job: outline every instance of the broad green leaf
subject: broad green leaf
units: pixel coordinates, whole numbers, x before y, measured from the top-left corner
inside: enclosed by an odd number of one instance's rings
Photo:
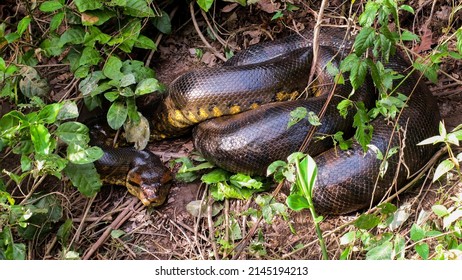
[[[5,255],[6,259],[13,260],[25,260],[26,258],[26,249],[25,244],[21,243],[10,243],[7,248],[5,252]]]
[[[427,243],[422,243],[420,244],[416,244],[414,248],[419,255],[422,259],[427,260],[429,255],[429,247]]]
[[[95,146],[91,147],[83,147],[78,144],[72,143],[68,146],[67,151],[67,157],[71,163],[82,165],[80,164],[87,164],[95,161],[99,159],[103,156],[104,153],[101,148]]]
[[[82,54],[79,60],[79,66],[86,65],[97,65],[102,59],[101,55],[100,54],[97,50],[92,47],[85,47],[82,52]]]
[[[89,130],[87,126],[81,123],[77,122],[68,122],[61,124],[57,129],[55,133],[61,140],[68,144],[75,143],[81,143],[85,144],[89,142]]]
[[[396,259],[400,260],[404,259],[405,255],[405,249],[406,241],[404,237],[400,234],[398,232],[395,236],[394,244],[393,249],[392,259]]]
[[[120,81],[124,75],[122,75],[124,74],[120,71],[122,66],[122,62],[118,57],[114,56],[110,56],[105,64],[103,68],[103,74],[107,77],[111,79],[116,81]]]
[[[163,15],[154,17],[152,20],[153,25],[161,32],[165,34],[170,34],[172,30],[171,28],[171,24],[169,16],[165,11],[162,11],[162,14]]]
[[[243,188],[241,187],[252,189],[260,189],[263,187],[263,183],[249,176],[244,174],[238,173],[239,174],[232,175],[229,179],[231,184],[238,187]]]
[[[285,161],[279,160],[270,164],[267,169],[267,176],[268,176],[276,172],[278,168],[284,167],[288,164]]]
[[[307,155],[306,156],[299,164],[299,169],[297,169],[297,181],[301,183],[301,186],[299,186],[303,191],[305,197],[311,197],[312,195],[312,191],[315,185],[317,174],[317,166],[314,160],[311,156]]]
[[[110,107],[107,114],[107,118],[109,126],[113,129],[116,130],[120,128],[126,120],[128,115],[128,110],[124,103],[116,101]]]
[[[245,200],[250,198],[255,191],[250,189],[244,188],[239,188],[232,185],[229,185],[225,182],[219,182],[215,184],[214,184],[210,187],[211,193],[215,200],[223,200],[224,198],[243,199]]]
[[[200,8],[206,12],[208,12],[208,11],[211,7],[214,1],[215,0],[196,0],[196,1],[200,7]]]
[[[348,99],[345,99],[338,103],[337,108],[339,111],[340,115],[344,118],[346,117],[348,113],[348,109],[351,107],[353,107],[353,103],[352,101]]]
[[[126,0],[126,4],[124,6],[124,13],[131,16],[136,17],[142,17],[142,18],[155,16],[155,14],[151,7],[149,7],[147,1],[145,0]]]
[[[416,224],[413,224],[411,228],[410,235],[411,240],[414,241],[418,241],[422,240],[425,236],[426,231],[423,228]]]
[[[82,44],[84,41],[85,32],[82,28],[74,27],[73,27],[68,29],[60,36],[58,46],[62,47],[67,44],[76,45]]]
[[[440,142],[444,142],[444,137],[437,135],[438,136],[433,136],[422,141],[417,144],[418,145],[422,145],[435,144]]]
[[[366,110],[364,103],[358,101],[357,106],[358,111],[356,113],[354,117],[353,127],[356,128],[355,138],[362,147],[365,153],[368,149],[367,145],[371,142],[373,131],[373,126],[369,124],[369,117]]]
[[[297,194],[292,194],[287,197],[286,202],[287,206],[289,206],[289,208],[295,211],[299,211],[305,209],[309,209],[310,205],[304,196]]]
[[[57,30],[58,28],[61,24],[64,18],[65,14],[65,12],[63,11],[58,13],[53,16],[50,22],[50,30],[53,31]]]
[[[64,247],[67,246],[69,238],[71,233],[72,227],[72,220],[70,219],[66,219],[66,220],[59,228],[56,235],[62,246],[63,245]]]
[[[350,80],[351,84],[355,90],[359,89],[364,83],[367,73],[367,62],[360,60],[356,66],[351,69],[350,74]]]
[[[442,176],[455,167],[455,165],[450,159],[446,159],[440,163],[437,167],[434,174],[432,182],[434,182],[436,181]]]
[[[307,109],[304,107],[298,107],[296,108],[290,112],[290,118],[287,125],[287,128],[289,128],[297,123],[306,117],[308,113]]]
[[[387,241],[382,244],[369,250],[366,254],[366,260],[390,260],[392,256],[393,248],[393,244],[389,241]]]
[[[111,237],[114,238],[119,238],[125,234],[126,234],[126,232],[122,230],[112,230],[111,233]]]
[[[375,29],[371,27],[364,27],[359,33],[356,38],[354,44],[354,46],[355,52],[357,56],[361,56],[366,50],[368,48],[373,46],[376,39]],[[352,71],[355,69],[353,67]]]
[[[139,96],[142,95],[148,94],[162,89],[157,79],[151,78],[147,78],[138,83],[138,84],[135,91],[135,95]]]
[[[78,165],[71,163],[64,169],[65,174],[69,177],[73,185],[76,186],[81,193],[89,197],[95,195],[99,191],[102,184],[100,180],[100,177],[96,170],[93,163]]]
[[[359,228],[359,229],[363,229],[368,230],[373,228],[377,226],[380,222],[380,218],[374,215],[370,214],[362,214],[355,222],[355,226]]]
[[[51,149],[51,145],[50,138],[51,136],[47,128],[42,124],[35,124],[30,126],[30,132],[32,143],[33,141],[35,151],[40,154],[48,154],[52,152]]]
[[[46,1],[41,4],[39,8],[42,12],[52,12],[59,9],[63,8],[63,4],[62,4],[58,1]]]
[[[443,218],[443,228],[445,229],[449,229],[449,228],[455,221],[460,219],[462,216],[462,209],[456,209],[456,210],[452,212],[448,215]]]
[[[29,98],[33,98],[34,96],[43,97],[47,96],[49,94],[50,90],[47,80],[42,78],[39,74],[33,67],[27,66],[22,66],[21,71],[22,78],[19,82],[19,87],[21,91],[25,96]]]
[[[59,111],[57,117],[58,120],[65,120],[77,118],[79,115],[78,108],[76,102],[71,100],[67,100],[66,102],[65,100],[62,107]]]
[[[79,91],[83,94],[84,98],[86,96],[93,96],[100,93],[100,91],[98,91],[99,81],[105,78],[103,72],[99,71],[95,71],[88,76],[79,83]]]
[[[211,184],[226,181],[229,177],[229,173],[226,171],[222,169],[216,169],[212,171],[206,174],[205,174],[201,177],[201,181],[207,184]]]
[[[346,233],[341,237],[340,238],[340,245],[343,245],[354,244],[354,243],[356,239],[356,231],[351,231]]]
[[[407,5],[401,5],[399,8],[402,10],[404,10],[412,14],[416,13],[415,12],[413,8],[411,6]]]
[[[43,122],[43,123],[50,124],[55,122],[57,118],[59,112],[63,106],[61,103],[51,103],[53,104],[49,104],[44,107],[39,111],[38,116],[39,120]]]
[[[24,16],[20,21],[17,26],[17,33],[21,36],[27,29],[31,21],[31,20],[30,16]]]
[[[415,34],[409,31],[405,30],[401,35],[401,40],[406,41],[410,41],[417,40],[418,42],[419,38],[416,34]]]
[[[78,9],[81,13],[86,11],[87,10],[94,10],[99,9],[103,7],[103,4],[101,0],[74,0],[74,2]]]
[[[380,7],[380,3],[373,1],[368,1],[365,7],[364,11],[359,17],[359,22],[361,26],[366,27],[371,26],[375,19],[376,19],[376,15]]]
[[[341,150],[348,150],[352,145],[354,140],[350,139],[345,140],[342,135],[345,134],[341,131],[337,131],[333,136],[334,141],[334,145],[338,143],[339,146]]]
[[[131,85],[136,83],[136,81],[135,76],[131,73],[130,73],[123,76],[120,81],[120,86],[123,87],[127,87]],[[126,88],[130,90],[130,93],[125,95],[123,91],[120,92],[122,96],[132,96],[134,95],[133,91],[129,88]],[[127,93],[129,92],[124,92]]]
[[[157,49],[157,47],[154,41],[151,39],[143,35],[139,35],[134,45],[136,47],[144,49],[155,50]]]

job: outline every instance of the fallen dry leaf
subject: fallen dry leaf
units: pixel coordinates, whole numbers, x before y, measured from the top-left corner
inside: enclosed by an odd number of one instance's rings
[[[280,3],[275,3],[270,0],[262,0],[258,2],[258,5],[261,10],[268,13],[275,13],[279,8],[280,7]]]

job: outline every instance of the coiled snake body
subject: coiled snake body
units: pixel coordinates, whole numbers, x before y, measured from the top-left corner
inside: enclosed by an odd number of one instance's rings
[[[305,89],[312,59],[311,32],[304,36],[295,35],[275,42],[261,44],[239,53],[221,68],[196,70],[180,76],[170,86],[168,97],[161,103],[152,121],[153,137],[159,139],[179,135],[191,129],[192,125],[198,123],[193,132],[194,146],[206,159],[229,171],[265,175],[266,167],[275,160],[285,160],[288,155],[299,149],[311,125],[306,119],[287,129],[290,112],[299,106],[318,114],[327,98],[327,94],[312,98],[280,102],[300,95]],[[397,123],[379,117],[371,123],[374,128],[371,144],[384,153],[392,147],[400,147],[398,152],[388,158],[388,170],[380,178],[381,162],[370,149],[365,155],[359,144],[353,144],[352,148],[346,151],[330,148],[332,140],[326,139],[312,143],[308,150],[318,163],[318,176],[314,192],[315,207],[319,212],[340,214],[362,209],[378,201],[388,194],[397,190],[407,179],[421,168],[435,152],[435,147],[415,145],[420,141],[436,134],[440,116],[435,99],[416,73],[411,73],[396,91],[408,96],[407,104],[400,114]],[[327,63],[337,66],[339,59],[350,49],[352,44],[346,33],[331,29],[322,29],[317,69],[320,77],[317,83],[317,92],[328,92],[334,88],[336,93],[329,104],[321,125],[316,131],[318,135],[330,135],[342,130],[348,138],[353,134],[351,127],[354,111],[350,110],[345,119],[341,117],[336,106],[352,92],[348,84],[334,86],[331,77],[323,72]],[[355,92],[350,100],[361,101],[368,107],[372,106],[376,98],[374,90],[368,77],[364,86]],[[409,66],[397,55],[392,57],[386,66],[406,76]],[[234,113],[241,114],[213,118]],[[262,105],[273,100],[277,103]]]

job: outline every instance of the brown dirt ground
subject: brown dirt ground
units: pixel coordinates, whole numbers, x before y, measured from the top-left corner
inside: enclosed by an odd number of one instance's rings
[[[291,212],[288,222],[278,216],[271,224],[261,222],[254,233],[240,246],[240,240],[230,241],[231,232],[220,222],[224,217],[236,220],[244,237],[250,230],[257,220],[241,214],[250,207],[257,208],[253,201],[231,201],[224,203],[225,207],[218,216],[198,219],[191,216],[184,207],[192,200],[208,199],[204,192],[206,188],[198,183],[178,183],[173,186],[167,204],[155,209],[146,208],[136,201],[121,187],[106,187],[92,200],[82,196],[66,182],[49,181],[48,186],[60,194],[65,210],[65,217],[73,220],[73,241],[71,249],[77,251],[84,256],[109,227],[117,227],[129,233],[119,238],[108,237],[89,258],[96,259],[207,259],[236,257],[243,259],[321,259],[321,254],[308,212]],[[294,1],[301,9],[286,16],[283,20],[271,21],[271,14],[264,11],[271,10],[270,1],[263,1],[263,5],[247,8],[235,7],[231,4],[221,5],[208,18],[224,32],[220,35],[236,50],[266,40],[287,35],[294,26],[298,29],[308,28],[314,24],[318,4],[305,4],[300,1]],[[160,81],[167,84],[182,73],[193,68],[212,67],[221,63],[203,44],[189,19],[187,7],[181,7],[172,21],[175,27],[172,35],[163,37],[151,62]],[[441,74],[438,84],[429,84],[439,103],[441,113],[448,127],[454,127],[462,122],[462,62],[451,60],[444,63],[443,70],[453,78]],[[432,9],[432,1],[409,1],[409,5],[417,7],[415,17],[402,18],[402,26],[407,28],[422,36],[426,32],[431,35],[431,45],[435,45],[442,36],[441,29],[447,22],[449,1],[441,1]],[[430,185],[421,181],[396,201],[397,205],[410,204],[411,219],[398,230],[405,234],[421,209],[428,210],[434,202],[442,198],[442,193],[449,194],[460,193],[462,187],[459,181],[448,179],[447,183]],[[327,235],[326,239],[330,258],[338,258],[342,249],[338,238],[353,227],[344,225],[355,218],[356,214],[342,216],[328,216],[322,224],[322,229]],[[189,138],[150,144],[149,148],[161,156],[164,161],[187,155],[194,149]],[[33,249],[29,255],[30,259],[61,259],[63,250],[56,242],[55,232],[42,240],[29,242],[28,246]],[[65,67],[50,67],[51,71],[46,75],[55,92],[55,100],[76,89],[76,83]],[[325,12],[325,23],[336,25],[345,24],[338,16],[344,11],[340,1],[332,1]],[[2,157],[1,167],[10,170],[16,166],[17,159],[10,157]],[[251,250],[249,244],[262,245],[267,253],[261,256]],[[227,238],[231,244],[237,245],[234,251],[227,250],[217,240]],[[13,193],[17,198],[21,198],[21,192],[26,194],[31,190],[16,188]],[[195,13],[200,26],[204,31],[206,24],[200,13]],[[204,56],[199,60],[192,51],[196,48],[203,49]],[[280,202],[284,201],[288,191],[284,190],[275,197]],[[212,46],[223,54],[223,45],[213,40]],[[111,225],[120,216],[125,217],[124,221]],[[429,50],[419,44],[410,48],[422,47],[422,53]],[[2,114],[9,110],[3,103]],[[59,64],[59,61],[51,60],[49,64]],[[129,210],[127,215],[121,215],[125,209]],[[289,222],[296,232],[291,232]],[[358,254],[352,258],[364,258]],[[461,20],[457,19],[456,24],[461,25]]]

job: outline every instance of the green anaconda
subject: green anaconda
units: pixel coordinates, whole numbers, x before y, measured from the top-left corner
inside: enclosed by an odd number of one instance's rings
[[[312,53],[311,43],[312,39],[311,32],[302,36],[296,35],[274,42],[257,45],[239,53],[222,67],[194,70],[179,77],[170,85],[168,95],[158,107],[152,121],[153,138],[160,139],[181,135],[191,130],[194,124],[200,123],[193,130],[194,146],[204,157],[218,166],[233,172],[265,175],[266,167],[272,162],[286,157],[299,149],[311,125],[304,119],[288,129],[287,125],[291,111],[298,107],[304,107],[318,115],[326,99],[327,93],[313,98],[278,102],[295,97],[304,92],[311,65]],[[399,152],[388,158],[388,169],[383,178],[379,176],[381,162],[370,150],[365,154],[360,146],[356,144],[346,151],[330,148],[329,140],[313,142],[307,152],[314,157],[318,165],[318,176],[314,192],[315,207],[319,212],[340,214],[362,209],[386,195],[397,190],[413,174],[422,167],[435,152],[435,147],[415,145],[422,140],[436,134],[440,117],[436,102],[431,93],[416,73],[411,73],[397,91],[408,96],[407,104],[399,116],[397,130],[392,122],[379,117],[370,124],[375,128],[371,143],[383,152],[392,147],[400,146]],[[327,135],[342,131],[348,136],[352,136],[351,126],[354,110],[350,111],[346,118],[342,118],[336,108],[337,104],[351,93],[351,88],[348,84],[334,86],[330,77],[322,70],[327,63],[337,65],[339,60],[352,46],[352,40],[343,32],[339,32],[334,29],[321,29],[320,50],[317,68],[321,78],[317,83],[317,92],[328,92],[335,87],[335,95],[329,104],[321,126],[317,128],[316,134]],[[369,108],[376,100],[375,92],[368,77],[364,86],[350,98],[354,101],[363,101]],[[392,57],[386,67],[407,75],[409,66],[399,55]],[[219,117],[236,113],[240,114]],[[150,172],[147,168],[142,172]]]

